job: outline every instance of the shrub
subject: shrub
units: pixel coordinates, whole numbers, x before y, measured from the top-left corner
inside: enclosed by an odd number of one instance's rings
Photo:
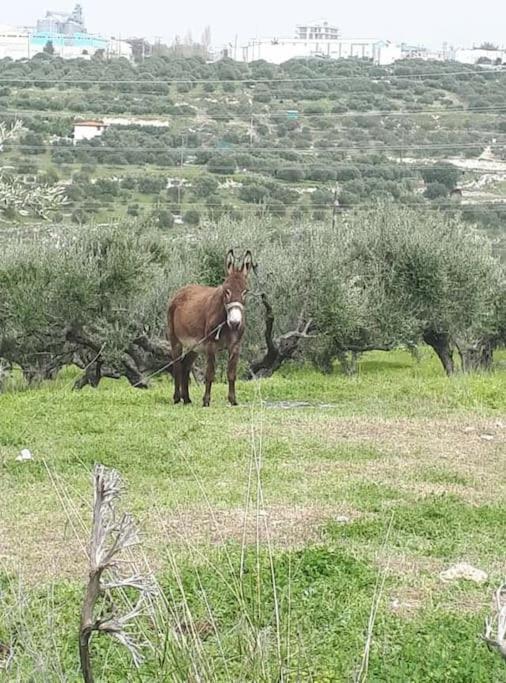
[[[299,182],[305,179],[305,175],[304,170],[298,166],[286,166],[279,168],[276,172],[276,176],[279,178],[288,182]]]
[[[209,174],[201,174],[195,178],[192,182],[192,190],[195,196],[199,198],[205,198],[215,193],[219,186],[219,184],[215,177]]]
[[[427,186],[423,195],[428,199],[432,200],[447,197],[448,195],[448,187],[444,184],[440,182],[430,182]]]
[[[190,209],[186,211],[183,217],[184,222],[190,225],[194,226],[199,225],[200,221],[200,214],[198,210],[194,209]]]
[[[458,168],[449,163],[439,162],[433,166],[423,170],[421,174],[424,180],[427,185],[437,183],[444,185],[448,191],[454,189],[462,173]]]
[[[161,229],[165,229],[172,228],[174,224],[174,218],[171,212],[166,209],[157,209],[152,212],[151,217],[157,227]]]
[[[318,182],[325,182],[332,181],[336,180],[336,170],[328,166],[312,166],[307,169],[306,174],[306,178],[313,181]]]
[[[235,173],[236,167],[236,162],[234,157],[229,155],[223,154],[212,156],[207,162],[207,166],[208,170],[212,173],[227,175]]]
[[[80,225],[85,223],[89,220],[89,216],[84,209],[80,208],[74,210],[71,216],[72,222]]]
[[[270,193],[268,188],[264,185],[254,183],[250,183],[241,187],[239,191],[239,195],[240,199],[249,203],[260,203],[268,197]]]

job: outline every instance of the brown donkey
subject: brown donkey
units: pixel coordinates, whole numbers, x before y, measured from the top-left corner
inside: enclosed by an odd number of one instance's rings
[[[233,250],[229,250],[226,259],[226,278],[220,287],[211,287],[190,285],[183,288],[176,293],[169,305],[168,314],[168,334],[173,356],[177,359],[174,363],[174,379],[175,383],[174,402],[179,403],[182,399],[185,404],[191,403],[189,393],[189,379],[192,366],[199,350],[204,350],[207,356],[206,385],[203,404],[206,408],[210,404],[211,388],[215,373],[215,360],[217,351],[227,348],[229,356],[228,364],[229,402],[233,405],[237,405],[235,387],[237,366],[245,327],[244,311],[248,276],[252,268],[252,256],[250,251],[246,252],[237,268]]]

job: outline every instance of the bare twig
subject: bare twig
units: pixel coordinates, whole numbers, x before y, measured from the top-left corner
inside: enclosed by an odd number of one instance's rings
[[[485,622],[485,626],[484,630],[483,639],[491,651],[496,649],[504,660],[506,660],[506,583],[498,588],[495,595],[495,613],[493,617],[488,617]]]
[[[93,676],[89,643],[94,632],[109,634],[128,649],[136,666],[142,662],[141,646],[127,629],[131,622],[143,614],[147,603],[145,599],[147,595],[154,592],[155,586],[151,578],[134,572],[122,578],[117,566],[127,564],[119,558],[123,552],[139,543],[139,537],[132,517],[127,512],[118,517],[116,506],[122,491],[122,482],[119,474],[116,470],[97,465],[93,473],[94,485],[93,518],[89,551],[89,577],[82,609],[79,636],[79,644],[81,667],[85,683],[93,683]],[[127,613],[122,615],[116,614],[110,593],[116,589],[132,588],[138,591],[139,597],[136,603]],[[95,617],[97,602],[107,594],[109,598],[109,612],[107,616]],[[107,581],[102,577],[107,574]]]
[[[354,679],[354,683],[366,683],[369,664],[369,659],[377,613],[382,597],[389,567],[389,558],[387,555],[387,561],[383,569],[378,573],[369,618],[366,636],[366,641],[360,667]],[[392,511],[382,547],[381,554],[385,555],[393,524],[394,513]]]

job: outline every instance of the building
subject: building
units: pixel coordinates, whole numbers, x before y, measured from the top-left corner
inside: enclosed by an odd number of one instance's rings
[[[73,35],[76,33],[86,33],[82,6],[77,3],[72,13],[65,13],[61,12],[47,11],[45,18],[38,20],[36,30],[42,33],[50,33],[66,35]]]
[[[506,49],[502,48],[492,48],[488,49],[482,48],[473,48],[468,49],[464,48],[458,48],[454,50],[452,58],[457,62],[474,65],[472,64],[496,65],[498,66],[506,64]]]
[[[0,58],[23,59],[29,59],[41,52],[51,43],[54,55],[64,58],[89,58],[98,52],[102,54],[107,58],[119,57],[132,58],[132,47],[125,41],[118,39],[89,33],[86,28],[81,5],[77,4],[72,13],[52,12],[48,11],[43,19],[38,20],[35,28],[0,27]]]
[[[30,42],[30,34],[28,29],[18,28],[2,25],[0,28],[0,59],[8,57],[15,60],[20,59],[25,59],[31,55]]]
[[[323,21],[321,22],[316,22],[306,25],[298,25],[296,28],[296,38],[302,40],[337,40],[339,37],[339,30],[337,27],[329,25],[327,21]]]
[[[73,136],[74,144],[84,140],[89,140],[101,135],[106,130],[107,126],[103,120],[84,120],[82,121],[76,121],[74,124]]]
[[[319,58],[340,59],[352,58],[369,60],[380,65],[388,65],[402,58],[401,47],[387,41],[381,40],[332,38],[332,39],[271,38],[251,40],[248,44],[242,47],[242,61],[249,62],[261,60],[277,64],[296,58],[306,58],[315,57]]]
[[[379,64],[389,64],[401,58],[401,47],[384,40],[358,39],[344,39],[340,37],[339,29],[325,21],[321,21],[296,26],[295,37],[291,38],[267,38],[251,40],[242,48],[240,58],[246,62],[262,60],[272,63],[279,64],[294,58],[311,58],[343,59],[352,58],[369,60]]]

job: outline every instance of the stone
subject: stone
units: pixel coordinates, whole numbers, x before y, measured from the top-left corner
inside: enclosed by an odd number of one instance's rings
[[[441,580],[447,582],[449,581],[464,580],[472,581],[476,583],[483,583],[487,581],[488,577],[487,573],[484,571],[474,567],[467,563],[462,562],[456,564],[441,572],[439,576]]]

